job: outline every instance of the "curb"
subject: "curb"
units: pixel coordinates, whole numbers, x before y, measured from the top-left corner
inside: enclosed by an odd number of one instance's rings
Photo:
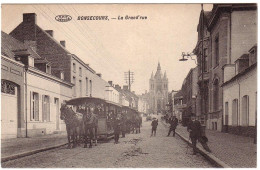
[[[217,167],[224,168],[232,168],[224,162],[219,159],[213,155],[213,154],[206,151],[200,146],[197,146],[197,148],[200,154],[213,164],[217,166]],[[175,132],[180,138],[191,146],[193,144],[185,137],[184,137],[177,132]],[[166,124],[162,121],[161,121],[165,126],[169,126]]]
[[[40,149],[33,150],[28,152],[25,152],[9,156],[5,157],[2,157],[1,159],[1,163],[16,159],[27,156],[35,154],[41,152],[54,149],[59,148],[59,147],[67,145],[67,143],[63,144],[61,144],[53,146]]]

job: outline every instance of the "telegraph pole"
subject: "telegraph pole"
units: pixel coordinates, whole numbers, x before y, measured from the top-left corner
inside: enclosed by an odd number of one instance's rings
[[[134,81],[134,77],[132,76],[134,76],[134,72],[131,72],[129,69],[129,71],[124,73],[124,76],[126,77],[124,77],[127,84],[128,84],[129,90],[130,92],[131,90],[131,85]]]

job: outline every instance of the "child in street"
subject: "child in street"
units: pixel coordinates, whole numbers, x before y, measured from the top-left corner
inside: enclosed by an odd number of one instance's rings
[[[151,124],[152,128],[151,138],[153,135],[156,136],[156,131],[158,124],[158,119],[154,118],[153,119],[153,120]]]

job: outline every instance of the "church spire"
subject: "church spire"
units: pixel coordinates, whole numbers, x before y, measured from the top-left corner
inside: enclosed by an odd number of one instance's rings
[[[161,70],[160,62],[158,62],[157,70]]]

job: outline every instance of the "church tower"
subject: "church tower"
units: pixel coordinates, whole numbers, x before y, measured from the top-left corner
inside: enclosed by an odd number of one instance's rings
[[[151,77],[149,83],[150,104],[150,108],[152,112],[156,113],[158,112],[162,112],[166,111],[166,105],[168,101],[168,79],[165,71],[163,76],[161,70],[160,62],[158,62],[157,70],[154,76],[153,72],[152,71]]]

